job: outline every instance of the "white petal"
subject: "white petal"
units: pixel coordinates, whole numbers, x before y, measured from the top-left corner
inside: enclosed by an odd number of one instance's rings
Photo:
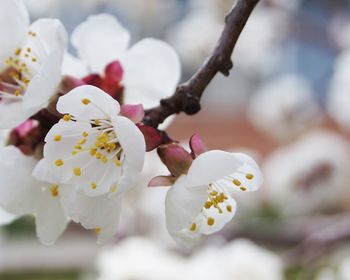
[[[37,206],[37,199],[40,195],[41,190],[40,185],[31,175],[31,174],[36,162],[33,158],[23,155],[18,149],[12,146],[7,146],[7,147],[0,149],[0,176],[1,180],[0,185],[0,204],[5,210],[18,215],[32,214],[36,212]]]
[[[241,158],[235,156],[234,154],[218,150],[213,150],[204,153],[198,156],[193,162],[188,172],[188,174],[185,185],[190,187],[195,186],[207,185],[216,181],[237,171],[239,167],[243,164]]]
[[[61,52],[57,51],[52,53],[48,56],[46,61],[42,64],[39,71],[33,78],[30,82],[23,98],[23,102],[22,106],[24,111],[33,114],[37,112],[41,109],[47,106],[51,97],[56,93],[58,86],[61,80],[61,71],[62,57]]]
[[[122,166],[122,176],[118,183],[118,193],[126,189],[134,186],[138,180],[143,167],[144,159],[146,151],[146,147],[144,137],[142,133],[132,121],[124,117],[119,116],[112,119],[113,126],[119,139],[121,145],[125,153],[125,159]]]
[[[96,87],[88,85],[84,86],[81,86],[74,89],[68,93],[63,96],[59,98],[57,105],[57,109],[60,113],[65,114],[70,114],[77,118],[82,120],[101,119],[108,119],[112,116],[116,116],[120,112],[120,107],[119,103],[110,96],[103,91]],[[92,101],[86,105],[81,102],[85,99]]]
[[[35,216],[36,228],[37,235],[39,239],[43,244],[48,245],[52,245],[59,238],[66,228],[68,223],[68,219],[65,215],[62,208],[60,198],[52,196],[49,190],[47,190],[42,192],[40,199],[40,201],[38,197],[38,211]]]
[[[49,55],[53,52],[60,52],[61,58],[62,59],[67,47],[68,40],[68,36],[65,28],[59,20],[55,19],[40,19],[31,24],[29,30],[36,33],[36,35],[34,38],[30,38],[27,40],[35,44],[40,44],[41,46],[36,46],[41,48],[42,48],[42,51]],[[36,47],[34,44],[34,50]]]
[[[14,221],[14,220],[18,218],[18,216],[7,212],[4,210],[0,208],[0,226],[9,224]]]
[[[72,152],[77,144],[82,138],[82,133],[88,131],[91,127],[88,123],[76,122],[60,120],[61,121],[52,127],[46,136],[45,141],[46,143],[44,147],[44,158],[45,164],[41,161],[34,171],[34,175],[39,179],[54,183],[54,182],[63,183],[69,180],[73,176],[72,169],[77,166],[73,166],[77,161],[73,162]],[[56,166],[55,162],[60,159],[64,160],[64,164],[61,166]],[[54,138],[59,135],[63,138],[59,141],[55,141]],[[76,154],[75,159],[86,160],[81,156]],[[69,163],[66,159],[72,159]],[[88,158],[87,153],[84,154]]]
[[[88,68],[87,64],[83,61],[75,57],[68,53],[65,53],[63,62],[62,67],[62,71],[63,75],[69,75],[77,78],[81,78],[89,74]]]
[[[8,103],[6,102],[0,101],[0,129],[14,128],[27,120],[32,114],[32,112],[28,111],[24,111],[22,107],[22,100],[12,102]]]
[[[65,29],[60,21],[53,19],[41,19],[31,24],[30,29],[31,31],[36,33],[36,37],[28,36],[27,42],[23,46],[24,49],[30,48],[37,58],[37,62],[33,62],[33,67],[38,68],[37,72],[31,80],[23,98],[23,106],[24,110],[30,110],[34,113],[47,106],[50,98],[54,95],[61,80],[61,68],[63,60],[63,56],[65,52],[67,43],[67,35]]]
[[[216,232],[221,230],[229,221],[231,221],[235,214],[237,209],[237,207],[236,203],[234,199],[230,197],[228,197],[228,198],[224,203],[220,204],[220,206],[223,212],[221,213],[214,207],[209,208],[211,209],[205,209],[204,207],[203,211],[205,212],[206,216],[200,215],[199,219],[195,221],[198,225],[199,230],[201,234],[205,234],[208,235]],[[210,226],[208,223],[207,217],[210,217],[214,219],[214,224]],[[231,205],[231,210],[229,213],[225,207],[229,205],[230,207]]]
[[[26,8],[21,0],[1,1],[0,18],[0,60],[4,59],[7,56],[12,54],[20,45],[25,38],[28,30],[29,24],[29,15]]]
[[[120,58],[127,48],[130,40],[130,36],[128,32],[118,21],[115,17],[107,14],[100,14],[98,15],[90,16],[87,20],[79,25],[72,33],[72,44],[77,49],[79,58],[87,62],[93,72],[102,73],[106,65],[111,62]]]
[[[122,83],[125,87],[124,98],[126,104],[143,104],[145,109],[158,105],[160,99],[167,97],[173,94],[180,78],[181,70],[179,59],[175,51],[167,44],[159,40],[153,39],[144,39],[133,46],[125,55],[121,60],[124,71],[124,75]]]
[[[181,176],[169,190],[166,197],[165,206],[166,222],[169,233],[175,233],[190,227],[192,223],[199,214],[208,196],[207,191],[207,186],[198,187],[192,188],[188,188],[185,186],[186,176]]]
[[[62,189],[62,203],[67,215],[74,221],[81,224],[87,229],[101,229],[98,238],[102,241],[113,236],[116,232],[119,221],[121,202],[120,196],[109,197],[108,195],[104,195],[97,197],[89,197],[76,192],[73,186],[64,186]]]

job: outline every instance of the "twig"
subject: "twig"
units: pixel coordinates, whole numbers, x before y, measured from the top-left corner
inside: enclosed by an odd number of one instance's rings
[[[235,45],[251,13],[259,0],[239,0],[226,17],[225,22],[225,26],[218,42],[214,50],[210,56],[196,73],[186,82],[178,86],[174,94],[170,97],[160,101],[160,105],[154,108],[147,110],[145,115],[144,122],[148,125],[156,127],[165,120],[168,116],[182,112],[191,115],[195,114],[201,109],[200,100],[205,89],[211,81],[219,72],[226,76],[229,75],[233,65],[231,58]]]

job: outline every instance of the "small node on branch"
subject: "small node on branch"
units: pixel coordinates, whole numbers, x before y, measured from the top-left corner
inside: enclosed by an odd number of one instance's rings
[[[190,93],[186,93],[186,98],[184,103],[183,104],[183,111],[188,115],[193,115],[199,112],[201,108],[200,101],[199,97],[191,95]]]

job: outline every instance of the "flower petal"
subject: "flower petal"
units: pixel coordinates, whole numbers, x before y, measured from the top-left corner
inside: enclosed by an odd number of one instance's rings
[[[61,52],[57,51],[52,53],[48,56],[46,61],[42,64],[39,71],[33,78],[30,82],[23,98],[23,110],[30,112],[33,114],[40,110],[48,105],[50,99],[56,92],[59,84],[61,80],[61,68],[62,58],[60,53]]]
[[[48,189],[42,192],[40,198],[38,198],[38,211],[35,216],[36,228],[37,235],[39,239],[42,243],[46,245],[53,245],[65,230],[69,220],[66,216],[62,208],[61,203],[60,197],[53,197]]]
[[[170,234],[178,232],[182,230],[191,226],[191,224],[200,213],[203,206],[208,197],[207,190],[207,186],[204,186],[192,188],[188,188],[185,186],[186,178],[185,176],[181,176],[169,190],[167,194],[165,204],[165,208],[166,220],[167,228]]]
[[[192,187],[204,185],[207,185],[216,181],[237,171],[239,167],[241,167],[243,163],[241,158],[234,155],[234,154],[218,150],[214,150],[207,152],[200,155],[195,159],[189,169],[188,174],[186,181],[186,186]]]
[[[18,216],[7,212],[4,210],[0,208],[0,226],[9,224],[14,221],[14,220],[18,218]]]
[[[69,75],[78,78],[82,78],[87,75],[89,73],[87,64],[83,61],[73,56],[67,52],[64,55],[64,57],[62,67],[62,71],[63,75]]]
[[[0,47],[1,45],[0,54],[0,59],[1,61],[6,57],[14,52],[20,45],[25,38],[28,30],[29,24],[29,15],[24,4],[22,0],[13,0],[9,1],[2,1],[1,5],[0,14]],[[1,69],[1,62],[0,67]]]
[[[57,105],[57,109],[60,113],[64,114],[68,114],[72,115],[78,119],[82,120],[103,119],[108,119],[112,116],[116,116],[120,112],[120,107],[119,103],[103,91],[96,87],[88,85],[84,85],[76,88],[71,91],[65,95],[59,98]],[[87,105],[82,102],[87,99],[89,102]]]
[[[121,57],[129,45],[130,37],[128,32],[118,21],[115,17],[107,14],[100,14],[98,15],[90,16],[87,20],[79,25],[73,32],[71,37],[73,46],[77,49],[79,58],[87,62],[93,72],[102,73],[105,67],[108,63]],[[102,45],[104,49],[100,49]]]
[[[89,197],[76,192],[74,186],[64,186],[62,189],[62,203],[67,214],[74,221],[82,224],[83,227],[87,229],[95,229],[98,234],[98,239],[102,242],[112,237],[116,232],[119,221],[121,202],[120,196],[115,196],[111,197],[107,195],[104,195],[96,197]]]
[[[22,102],[20,101],[11,102],[7,103],[7,102],[0,101],[0,129],[14,128],[27,120],[32,114],[32,112],[28,111],[24,111],[22,107]]]
[[[126,104],[143,104],[145,109],[155,106],[159,103],[160,99],[170,96],[174,92],[180,77],[181,71],[179,59],[175,51],[167,44],[159,40],[149,38],[141,41],[134,45],[125,55],[121,60],[121,63],[124,69],[124,73],[123,84],[125,88],[124,99]]]
[[[144,160],[146,149],[145,141],[142,133],[133,122],[128,119],[124,117],[119,116],[112,119],[112,123],[119,139],[121,145],[125,153],[125,159],[122,168],[122,175],[118,183],[118,194],[126,189],[134,186],[138,180],[143,167]]]
[[[36,162],[33,158],[24,155],[16,148],[12,146],[7,146],[7,147],[0,149],[0,176],[1,180],[0,187],[0,205],[8,212],[19,215],[34,214],[37,208],[37,199],[40,195],[41,191],[40,186],[36,180],[31,175],[31,174]]]
[[[197,223],[199,232],[207,235],[220,231],[229,221],[231,221],[235,214],[237,209],[237,205],[234,199],[230,197],[228,197],[224,204],[219,206],[222,208],[222,212],[220,212],[214,207],[207,209],[203,209],[205,215],[201,214],[195,221]],[[212,218],[214,222],[212,225],[208,225],[208,218]],[[225,207],[230,206],[229,211]]]

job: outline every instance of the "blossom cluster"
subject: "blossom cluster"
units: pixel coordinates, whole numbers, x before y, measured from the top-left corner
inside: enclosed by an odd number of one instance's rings
[[[262,183],[262,176],[256,162],[247,155],[216,150],[208,151],[200,137],[195,133],[190,140],[190,152],[159,130],[143,123],[144,110],[156,105],[160,99],[169,95],[174,91],[180,77],[180,63],[177,55],[171,47],[162,41],[150,38],[144,39],[129,48],[130,35],[114,16],[103,14],[91,16],[74,30],[70,41],[77,51],[77,58],[67,52],[68,36],[63,24],[55,19],[40,19],[31,24],[26,9],[21,0],[2,2],[0,13],[0,97],[0,129],[10,129],[6,146],[0,149],[0,205],[11,217],[8,222],[15,216],[31,215],[35,217],[37,236],[43,244],[53,244],[64,231],[70,221],[79,223],[86,229],[95,231],[99,243],[109,240],[117,233],[123,195],[138,183],[143,167],[145,152],[157,149],[160,159],[168,168],[170,175],[156,177],[149,182],[150,187],[169,187],[165,204],[167,228],[174,240],[185,245],[192,245],[201,237],[218,231],[233,218],[236,211],[235,192],[256,191]]]

